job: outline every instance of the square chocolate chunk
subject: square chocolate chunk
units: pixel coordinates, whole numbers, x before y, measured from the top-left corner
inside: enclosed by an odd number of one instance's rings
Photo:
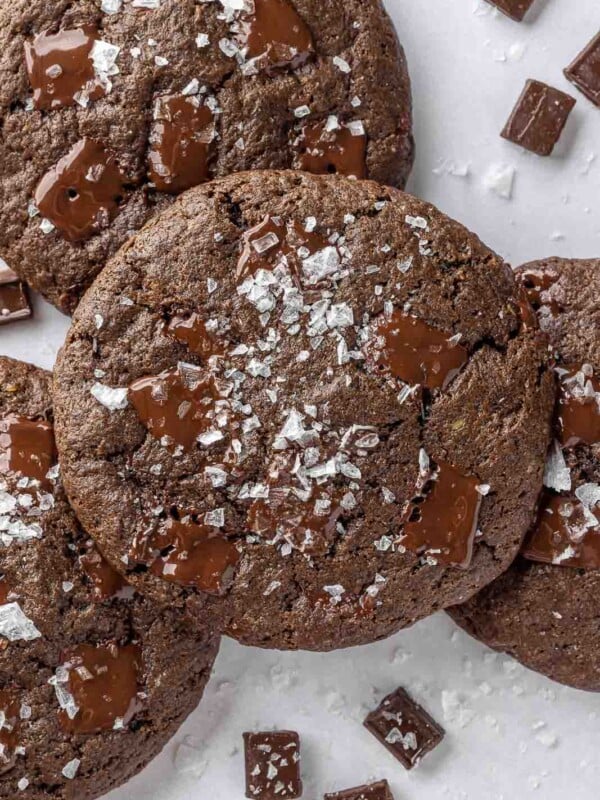
[[[365,785],[349,789],[334,793],[324,794],[324,800],[394,800],[387,781],[383,780],[369,785]]]
[[[281,798],[299,798],[302,794],[302,783],[300,775],[300,745],[298,733],[290,731],[244,733],[246,780],[246,797],[264,800],[281,800]]]
[[[501,134],[504,138],[541,156],[549,156],[560,137],[569,116],[576,102],[570,95],[538,81],[529,79],[512,113]]]
[[[496,7],[506,15],[517,21],[522,21],[528,11],[533,4],[534,0],[486,0],[492,5]]]
[[[0,259],[0,325],[27,318],[32,315],[32,310],[25,285],[20,281],[15,273],[7,267],[5,263]]]
[[[369,714],[364,723],[365,727],[409,770],[416,766],[422,757],[435,748],[443,739],[445,732],[420,705],[413,701],[404,689],[399,688],[383,700],[378,708]]]
[[[582,93],[596,105],[600,107],[600,32],[564,71],[565,77],[579,88]]]

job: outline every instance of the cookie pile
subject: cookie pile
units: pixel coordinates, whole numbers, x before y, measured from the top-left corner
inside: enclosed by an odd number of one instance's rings
[[[16,0],[0,2],[0,254],[0,323],[30,314],[25,281],[74,318],[52,376],[34,367],[0,357],[0,796],[91,800],[121,784],[152,759],[200,700],[223,634],[257,647],[323,651],[374,642],[444,608],[471,633],[559,681],[600,689],[593,635],[597,618],[594,598],[600,557],[598,282],[598,263],[549,261],[513,270],[473,234],[425,202],[401,192],[412,165],[411,104],[407,63],[379,0],[319,3],[308,0]],[[295,731],[245,732],[246,797],[267,800],[301,797],[300,740]],[[365,727],[409,770],[441,741],[443,729],[400,688],[366,717]],[[528,142],[550,152],[571,108],[532,82],[519,110],[550,103],[558,116],[542,120],[543,141]],[[327,796],[339,800],[391,800],[390,786],[383,781]],[[523,119],[517,111],[503,135],[515,138]]]

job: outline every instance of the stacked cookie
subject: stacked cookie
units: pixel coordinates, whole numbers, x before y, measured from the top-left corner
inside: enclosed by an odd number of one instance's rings
[[[547,264],[524,269],[520,278],[473,234],[426,203],[401,192],[412,163],[410,92],[405,60],[380,2],[289,0],[82,0],[49,4],[20,0],[0,4],[1,253],[18,275],[9,275],[12,294],[26,281],[74,318],[52,380],[36,368],[0,358],[0,795],[92,799],[125,781],[153,757],[201,697],[222,633],[253,646],[321,651],[373,642],[447,607],[472,632],[562,680],[570,680],[555,653],[570,635],[575,647],[588,636],[585,622],[574,633],[572,592],[593,585],[597,556],[595,445],[598,437],[596,328],[578,338],[593,305],[595,286],[583,297],[577,283],[591,266]],[[533,633],[525,638],[522,616],[531,601],[554,612],[556,641],[547,635],[539,614],[526,614]],[[409,766],[441,738],[441,730],[414,711],[432,744],[401,748]],[[561,389],[550,460],[548,456],[557,370]],[[369,726],[389,746],[386,708]],[[271,798],[279,785],[270,777],[256,796]],[[518,556],[539,504],[538,522]],[[585,685],[595,689],[595,664]]]

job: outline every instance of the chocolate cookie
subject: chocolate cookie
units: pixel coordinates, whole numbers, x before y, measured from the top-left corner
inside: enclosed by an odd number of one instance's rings
[[[178,613],[158,608],[134,593],[81,532],[61,487],[54,445],[48,374],[32,366],[0,357],[0,798],[13,798],[85,800],[98,797],[131,777],[156,755],[200,699],[218,648],[218,637],[207,616],[192,631]]]
[[[518,273],[536,308],[542,329],[548,334],[556,363],[557,389],[553,445],[550,449],[537,518],[525,542],[522,553],[510,570],[469,602],[450,611],[454,619],[471,634],[492,647],[510,654],[527,666],[559,682],[587,690],[600,691],[600,651],[598,645],[598,625],[600,618],[600,306],[600,261],[551,259],[521,266]]]
[[[374,183],[289,172],[235,175],[192,190],[124,247],[95,283],[78,310],[56,371],[57,427],[65,484],[83,523],[115,565],[141,590],[191,613],[204,594],[226,597],[231,633],[242,642],[282,648],[327,649],[373,641],[475,592],[509,566],[529,525],[541,483],[552,403],[552,381],[536,331],[522,329],[520,296],[511,270],[473,235],[426,203]]]
[[[403,187],[413,160],[410,84],[405,59],[392,25],[379,0],[217,0],[52,0],[0,0],[0,254],[27,282],[63,311],[72,311],[86,287],[128,237],[183,190],[215,177],[243,170],[296,168],[314,172],[338,172]]]

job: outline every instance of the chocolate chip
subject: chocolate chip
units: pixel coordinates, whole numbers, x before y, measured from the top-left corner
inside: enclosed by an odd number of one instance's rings
[[[5,265],[0,258],[0,325],[23,319],[28,318],[32,315],[32,309],[29,300],[25,284],[18,280],[17,275]]]
[[[388,782],[385,780],[368,785],[365,785],[333,793],[324,794],[324,800],[394,800]]]
[[[487,0],[490,4],[494,6],[504,13],[504,14],[517,21],[522,21],[533,4],[534,0]]]
[[[365,727],[409,770],[416,766],[422,757],[434,749],[442,740],[445,735],[444,731],[422,707],[412,700],[404,689],[400,688],[383,699],[379,707],[368,715],[364,723]]]
[[[576,102],[571,96],[539,81],[529,79],[510,117],[501,134],[502,137],[541,156],[549,156],[560,137],[569,116]]]
[[[47,219],[71,242],[80,242],[105,229],[119,212],[119,202],[123,196],[124,179],[113,155],[101,144],[85,137],[75,144],[68,154],[46,173],[37,187],[34,196],[35,205],[43,216]]]
[[[299,798],[302,794],[302,783],[300,775],[300,745],[298,733],[290,731],[244,733],[246,778],[246,797],[262,800],[279,800],[283,798]]]
[[[585,96],[598,106],[600,106],[600,34],[598,34],[563,72],[568,80],[575,84]]]

